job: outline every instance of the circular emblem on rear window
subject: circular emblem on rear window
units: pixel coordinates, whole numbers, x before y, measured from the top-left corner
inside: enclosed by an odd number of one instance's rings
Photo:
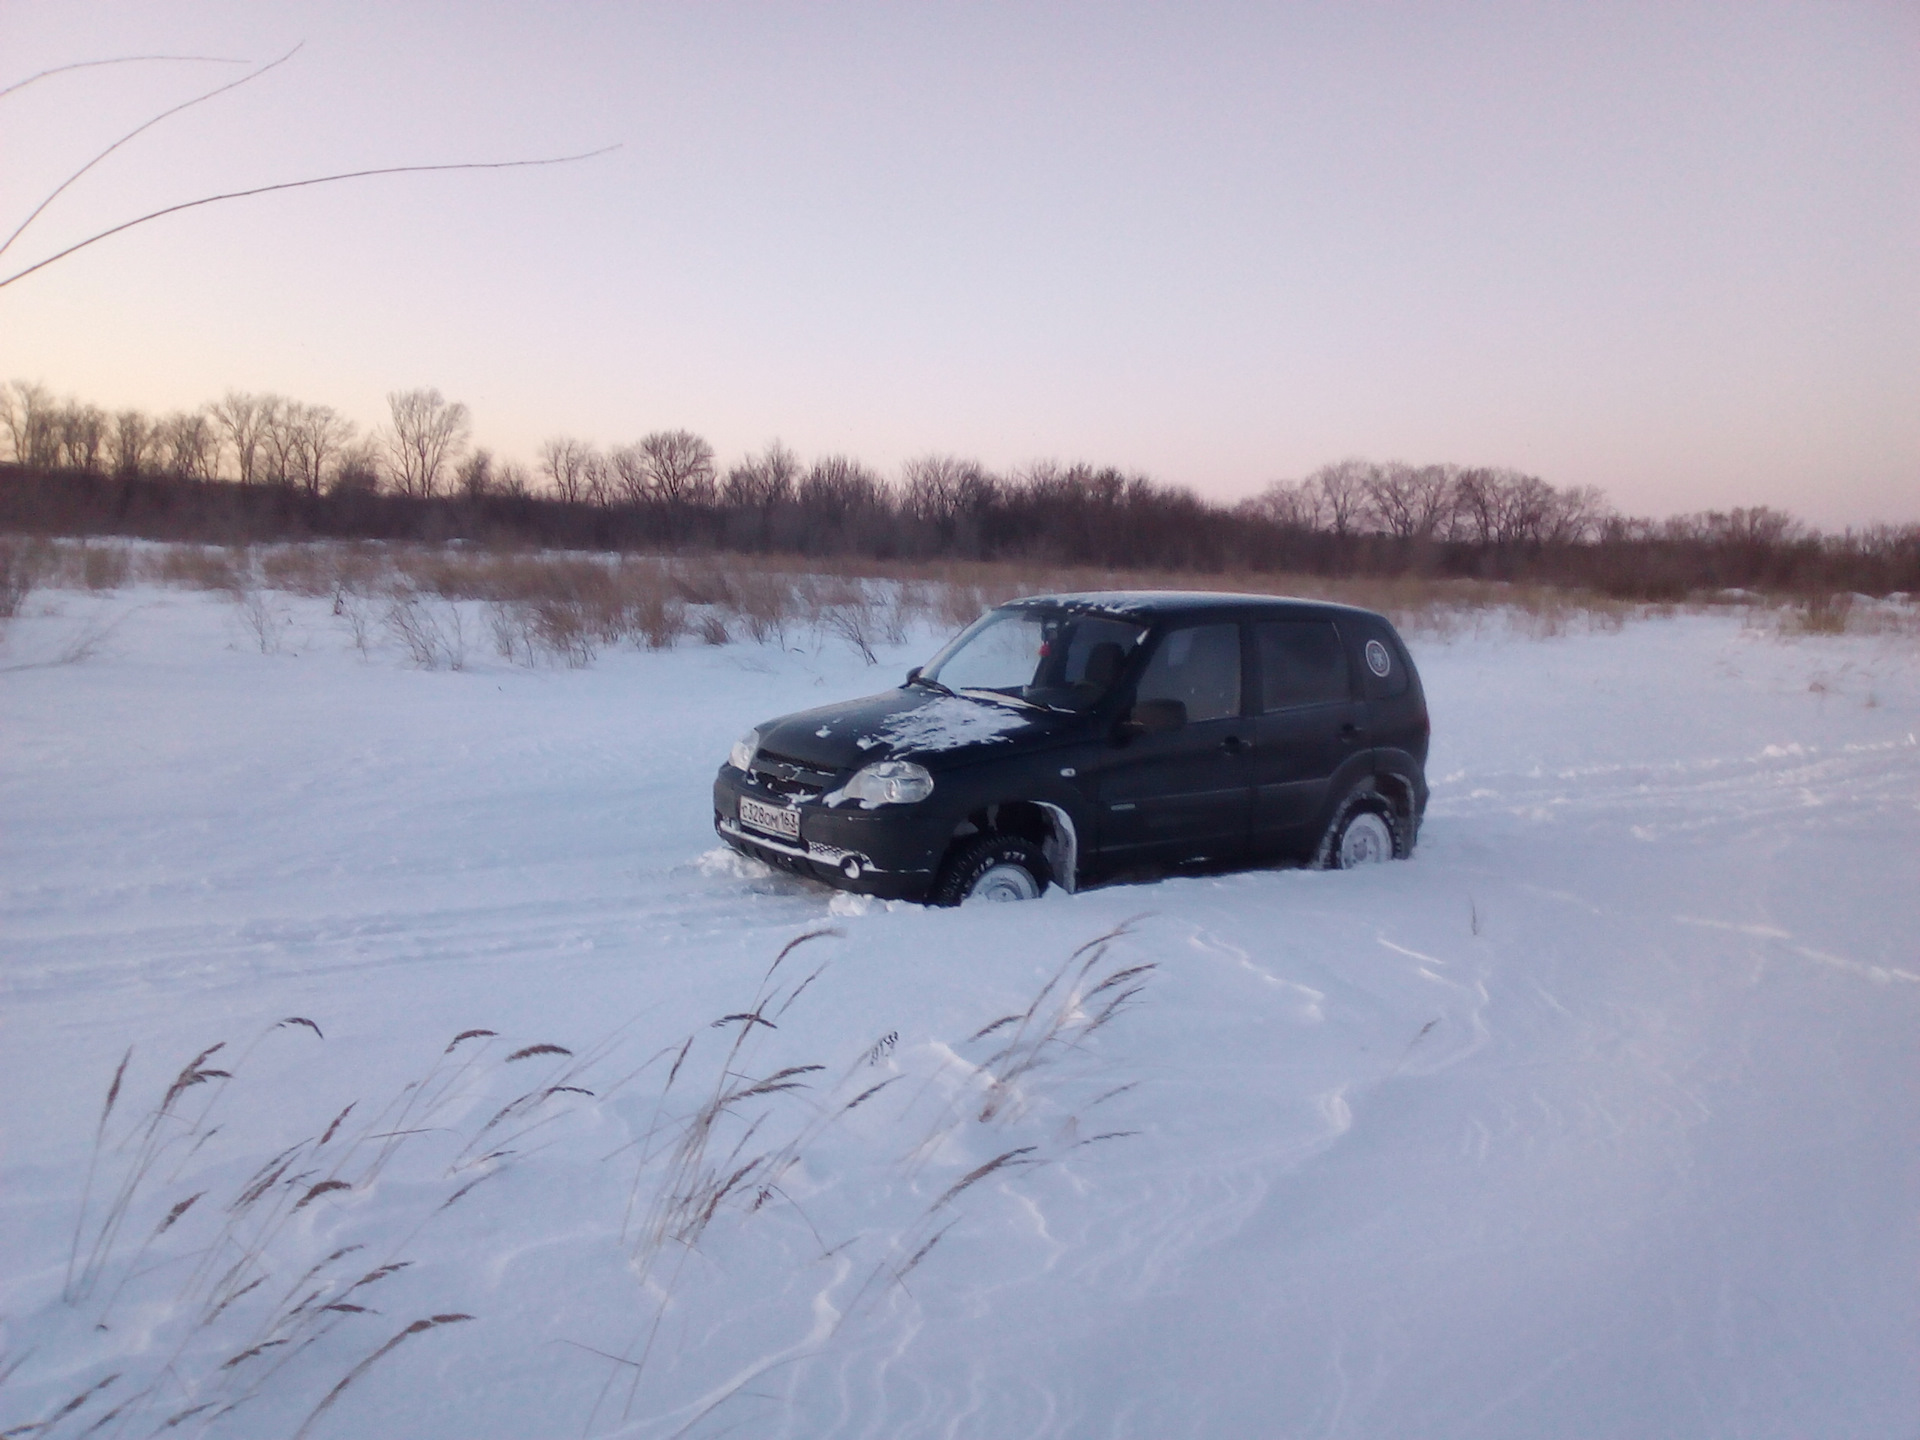
[[[1391,667],[1390,655],[1383,643],[1377,640],[1369,640],[1365,646],[1365,657],[1369,668],[1377,677],[1387,677]]]

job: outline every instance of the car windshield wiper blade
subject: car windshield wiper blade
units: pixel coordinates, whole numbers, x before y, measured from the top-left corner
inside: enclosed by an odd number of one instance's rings
[[[956,696],[956,692],[938,680],[928,676],[920,675],[914,678],[913,684],[926,687],[938,693],[951,697]]]
[[[1011,694],[1007,692],[983,688],[965,688],[959,693],[970,698],[976,698],[1003,702],[1048,713],[1072,713],[1061,708],[1036,701],[1024,696]]]

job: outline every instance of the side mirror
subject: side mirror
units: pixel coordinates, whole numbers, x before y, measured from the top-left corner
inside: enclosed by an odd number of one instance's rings
[[[1188,723],[1185,702],[1169,699],[1155,699],[1136,702],[1121,727],[1123,733],[1131,735],[1170,732],[1182,728]]]
[[[908,670],[904,684],[910,686],[920,677],[923,667],[916,666]]]

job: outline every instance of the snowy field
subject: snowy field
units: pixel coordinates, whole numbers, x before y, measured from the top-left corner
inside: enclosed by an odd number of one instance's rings
[[[1780,638],[1725,615],[1639,620],[1616,632],[1519,639],[1501,624],[1414,645],[1434,714],[1433,805],[1416,859],[1355,873],[1267,871],[1122,886],[957,912],[849,901],[715,851],[707,789],[728,744],[753,721],[892,684],[941,637],[886,650],[877,669],[839,642],[610,651],[588,670],[511,667],[474,654],[462,671],[414,669],[391,638],[362,655],[325,601],[274,597],[274,654],[229,600],[180,590],[37,593],[0,648],[0,1432],[58,1435],[391,1436],[1526,1437],[1914,1437],[1920,1417],[1920,657],[1911,637]]]

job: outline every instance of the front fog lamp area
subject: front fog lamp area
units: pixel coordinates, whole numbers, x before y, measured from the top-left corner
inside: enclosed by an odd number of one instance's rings
[[[750,731],[734,743],[729,754],[729,764],[743,773],[749,769],[756,754],[760,738],[758,729]]]
[[[928,798],[934,790],[934,779],[923,766],[909,761],[888,760],[873,763],[861,769],[836,791],[823,799],[829,806],[845,799],[857,800],[862,807],[870,809],[881,805],[914,803]]]

